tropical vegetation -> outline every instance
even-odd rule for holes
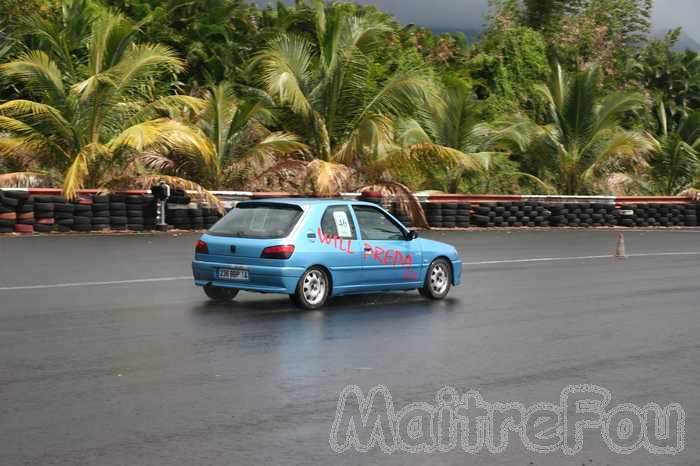
[[[679,28],[659,38],[651,36],[652,0],[493,0],[483,31],[472,38],[458,32],[438,34],[418,25],[401,25],[390,15],[370,5],[310,0],[264,7],[242,0],[208,0],[197,2],[146,0],[35,0],[0,2],[5,14],[0,21],[0,185],[59,185],[69,197],[81,188],[143,185],[160,178],[194,189],[292,190],[328,194],[365,187],[403,194],[416,190],[474,193],[645,194],[676,194],[700,187],[700,56],[694,50],[678,50]]]

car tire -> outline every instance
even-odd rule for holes
[[[239,292],[238,289],[218,287],[211,285],[205,285],[203,288],[205,293],[207,297],[214,301],[221,302],[228,302],[232,301],[236,297]]]
[[[443,300],[448,294],[451,287],[451,280],[452,272],[450,263],[444,259],[437,259],[432,262],[427,271],[423,287],[419,290],[421,295],[432,300]]]
[[[296,290],[294,303],[299,307],[310,310],[318,309],[324,306],[330,294],[331,282],[325,270],[319,267],[312,267],[304,272],[299,281]]]

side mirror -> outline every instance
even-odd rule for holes
[[[412,241],[418,238],[419,236],[417,232],[413,230],[410,230],[407,235],[407,237],[408,241]]]

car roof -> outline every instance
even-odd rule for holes
[[[305,206],[326,205],[361,205],[376,206],[376,204],[362,201],[340,198],[264,198],[262,199],[257,199],[242,201],[240,202],[251,203],[273,203],[295,205],[301,207]]]

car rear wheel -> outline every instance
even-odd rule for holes
[[[218,287],[210,285],[206,285],[203,287],[206,295],[212,300],[219,302],[227,302],[232,301],[236,297],[240,290],[237,289]]]
[[[312,267],[303,274],[298,283],[295,295],[293,295],[292,302],[298,306],[307,309],[316,309],[320,308],[325,304],[330,293],[330,281],[328,275],[322,268],[316,267]]]
[[[420,294],[429,299],[436,300],[444,299],[449,293],[451,286],[451,265],[444,259],[438,259],[433,261],[428,269],[423,288],[420,289]]]

